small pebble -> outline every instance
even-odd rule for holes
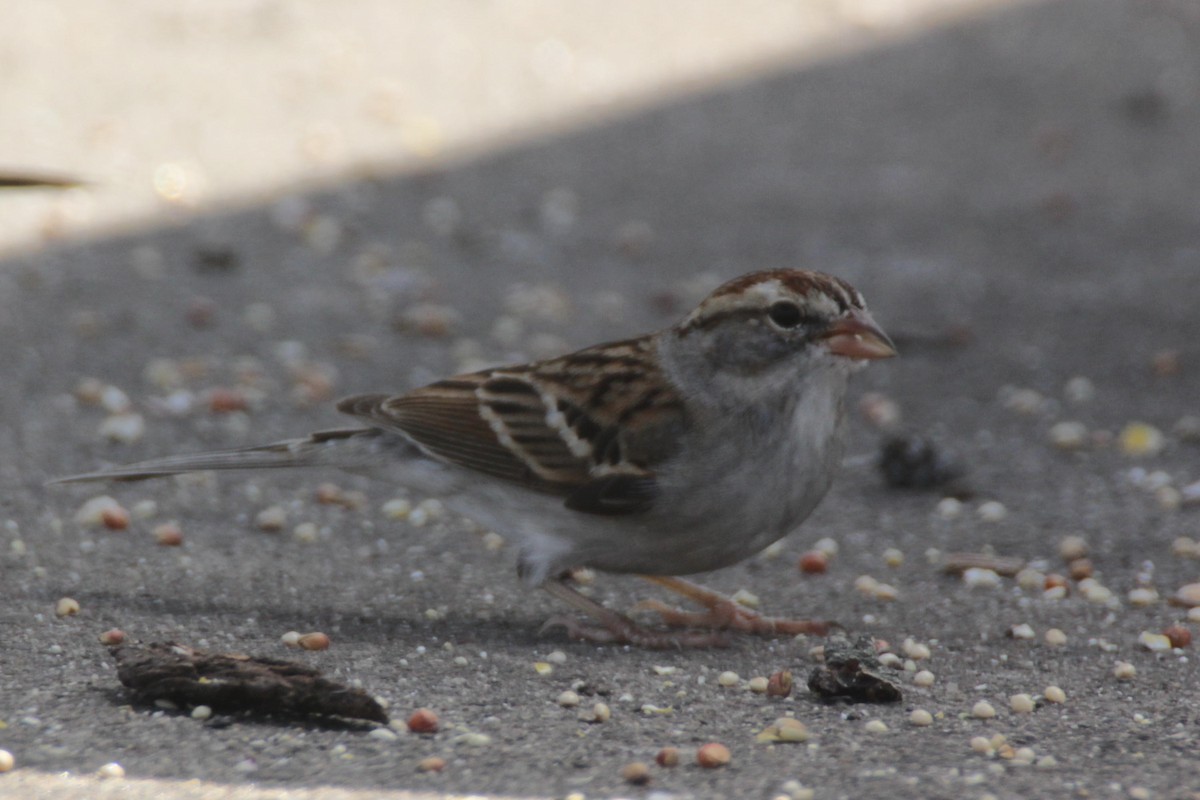
[[[913,684],[919,687],[927,688],[933,685],[936,679],[935,674],[928,670],[920,670],[913,677]]]
[[[1022,693],[1012,695],[1009,699],[1011,710],[1017,713],[1025,714],[1033,712],[1035,708],[1035,703],[1033,699],[1029,694]]]
[[[995,717],[997,712],[993,706],[986,701],[980,700],[972,708],[972,716],[981,719],[990,719]]]
[[[1133,679],[1136,675],[1136,669],[1133,664],[1123,661],[1118,661],[1114,667],[1113,674],[1116,679],[1122,681],[1128,681]]]
[[[68,597],[63,597],[57,601],[55,608],[55,615],[61,618],[77,615],[81,609],[80,604],[75,599]]]
[[[125,777],[125,770],[121,765],[115,762],[110,762],[100,767],[97,772],[97,776],[102,779],[118,780]]]
[[[731,759],[731,754],[728,748],[722,744],[718,743],[708,743],[700,747],[697,752],[697,763],[704,768],[717,768],[727,765]]]
[[[649,783],[651,777],[649,767],[646,763],[638,761],[630,763],[621,768],[620,773],[622,780],[633,785],[641,786]]]
[[[912,711],[909,718],[911,724],[920,727],[926,727],[932,725],[933,721],[933,717],[931,713],[924,709],[917,708]]]
[[[330,646],[331,642],[329,637],[325,634],[320,632],[312,632],[300,635],[297,642],[299,647],[304,650],[317,651],[327,650]]]
[[[887,725],[882,721],[877,719],[873,719],[864,724],[864,728],[868,733],[877,734],[887,733],[889,729]]]
[[[439,728],[439,719],[435,712],[427,708],[419,708],[411,715],[407,721],[407,727],[409,731],[420,734],[427,733],[435,733]]]
[[[11,771],[15,765],[15,759],[12,753],[6,750],[0,749],[0,773],[5,773]]]
[[[1054,685],[1046,687],[1043,692],[1044,699],[1048,702],[1058,704],[1066,703],[1066,696],[1064,690],[1057,686]]]

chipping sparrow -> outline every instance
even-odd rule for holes
[[[675,327],[641,337],[594,346],[555,359],[455,376],[400,395],[360,395],[339,402],[338,409],[367,423],[368,427],[329,431],[261,447],[170,457],[67,478],[62,482],[145,478],[198,470],[327,465],[382,468],[389,479],[431,496],[518,543],[518,574],[592,617],[599,625],[556,618],[574,637],[655,647],[715,645],[725,640],[711,629],[734,628],[759,633],[825,632],[825,622],[763,618],[677,576],[716,569],[741,561],[789,533],[807,517],[827,491],[840,458],[847,378],[866,361],[896,355],[891,342],[870,316],[859,293],[844,281],[812,271],[780,270],[748,274],[722,285]],[[646,629],[571,588],[568,571],[584,566],[617,573],[637,573],[708,608],[706,613],[690,614],[651,604],[671,624],[707,627],[711,630],[661,631]]]

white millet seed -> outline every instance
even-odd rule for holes
[[[1044,635],[1044,639],[1047,644],[1053,646],[1062,646],[1066,644],[1068,640],[1066,634],[1061,629],[1055,628],[1051,628],[1046,631]]]
[[[1114,667],[1113,674],[1117,680],[1125,681],[1132,680],[1136,675],[1136,669],[1133,664],[1123,661],[1118,661]]]
[[[1060,704],[1066,702],[1066,696],[1064,690],[1055,685],[1047,686],[1043,691],[1043,696],[1046,701],[1051,703]]]
[[[1028,623],[1021,623],[1010,627],[1010,635],[1015,639],[1030,640],[1035,638],[1036,634],[1033,628]]]
[[[578,706],[581,699],[579,695],[575,692],[570,690],[566,690],[559,695],[556,701],[558,705],[569,708]]]
[[[982,736],[975,736],[970,741],[970,746],[972,750],[978,753],[986,755],[990,755],[995,751],[989,738]]]
[[[951,497],[941,499],[935,508],[935,513],[940,517],[947,520],[955,519],[961,516],[963,511],[963,503],[958,499]]]
[[[909,718],[911,724],[920,727],[924,727],[932,725],[933,721],[933,717],[931,713],[924,709],[917,708],[912,711]]]
[[[765,694],[767,690],[769,681],[767,677],[761,676],[755,676],[749,680],[748,687],[752,692],[760,694]]]
[[[1003,520],[1008,514],[1006,507],[1002,503],[993,500],[984,502],[977,508],[976,512],[980,521],[991,523]]]
[[[933,685],[936,679],[935,674],[928,670],[920,670],[913,677],[913,684],[917,686],[926,688]]]
[[[1156,604],[1159,599],[1158,592],[1152,587],[1138,587],[1129,591],[1128,598],[1130,605],[1137,607],[1147,607]]]
[[[1024,714],[1033,712],[1035,708],[1035,703],[1033,699],[1029,694],[1022,693],[1012,695],[1009,699],[1011,710],[1017,713]]]
[[[740,683],[740,678],[736,672],[730,671],[723,671],[718,677],[717,681],[719,685],[726,688],[735,686]]]
[[[119,763],[111,762],[100,767],[97,773],[98,777],[104,779],[122,779],[125,775],[125,771]]]
[[[193,719],[200,720],[206,720],[212,717],[213,713],[213,709],[206,705],[198,705],[193,708],[190,715]]]
[[[883,721],[876,719],[872,719],[865,724],[864,728],[868,733],[877,734],[887,733],[889,729],[887,725]]]
[[[995,717],[997,713],[995,709],[989,702],[980,700],[972,708],[972,716],[981,719],[990,719]]]
[[[6,750],[0,749],[0,773],[4,773],[12,770],[15,765],[15,759],[12,753]]]
[[[917,642],[911,638],[906,638],[902,644],[902,650],[907,657],[915,661],[926,660],[931,657],[931,652],[929,647],[922,643]]]
[[[566,663],[567,659],[567,655],[562,651],[556,650],[549,653],[546,657],[546,661],[553,664],[558,664],[560,665]]]
[[[1001,585],[1001,579],[998,573],[993,570],[984,568],[973,567],[965,570],[962,575],[963,582],[970,588],[994,588]]]

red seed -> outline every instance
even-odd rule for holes
[[[722,744],[718,743],[709,743],[700,747],[697,753],[697,762],[701,767],[708,768],[716,768],[727,765],[731,759],[731,754],[728,748]]]
[[[801,555],[798,563],[798,567],[800,571],[806,574],[823,574],[827,571],[828,565],[828,558],[824,553],[814,550],[810,550]]]
[[[126,636],[124,632],[118,629],[111,629],[99,635],[99,641],[103,644],[110,646],[121,644],[125,640]]]
[[[162,546],[179,546],[183,544],[183,533],[179,526],[173,523],[165,523],[157,526],[154,530],[153,534],[157,543]]]
[[[1172,648],[1184,648],[1190,645],[1192,636],[1190,631],[1187,627],[1180,625],[1171,625],[1162,632],[1170,641]]]
[[[416,733],[433,733],[437,731],[439,727],[439,720],[435,712],[427,708],[418,708],[410,717],[407,722],[407,726],[410,731]]]
[[[656,763],[663,767],[673,767],[679,764],[680,758],[680,752],[678,748],[671,746],[661,748],[655,758]]]
[[[425,772],[440,772],[446,767],[446,760],[437,756],[431,756],[423,759],[418,763],[418,770]]]
[[[299,637],[298,643],[301,648],[306,650],[317,651],[327,650],[331,643],[330,639],[326,634],[319,632],[310,632]]]
[[[1045,576],[1043,584],[1044,591],[1060,587],[1065,588],[1069,588],[1069,583],[1065,576],[1055,573],[1050,573]]]
[[[793,676],[790,670],[781,670],[773,673],[768,679],[766,694],[772,697],[786,697],[790,695],[793,688]]]
[[[105,527],[111,530],[123,530],[128,527],[130,520],[129,513],[122,506],[106,507],[101,511],[100,518]]]
[[[247,398],[240,390],[218,387],[210,391],[209,398],[209,408],[212,413],[229,413],[246,410],[248,406]]]

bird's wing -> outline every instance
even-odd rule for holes
[[[563,496],[567,507],[590,514],[625,514],[649,510],[658,492],[653,467],[673,454],[683,419],[682,403],[660,374],[648,339],[639,339],[599,346],[528,366],[487,370],[446,379],[401,395],[363,395],[342,400],[338,409],[380,428],[402,433],[436,458],[540,491]]]

